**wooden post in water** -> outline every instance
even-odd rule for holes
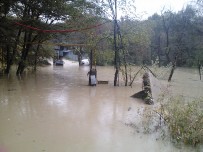
[[[200,78],[201,81],[201,70],[202,66],[201,65],[200,60],[198,60],[198,67]]]
[[[93,52],[91,49],[90,56],[90,71],[88,72],[89,78],[89,86],[96,86],[97,80],[96,81],[97,73],[96,66],[95,68],[91,68],[93,67]]]
[[[172,63],[172,67],[168,80],[168,82],[170,82],[174,73],[175,68],[176,68],[177,57],[176,55],[174,62]]]
[[[91,76],[92,64],[92,50],[91,48],[90,55],[90,71],[88,72],[89,74],[89,86],[91,86]]]

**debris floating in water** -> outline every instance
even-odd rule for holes
[[[143,77],[141,78],[143,78],[142,87],[143,90],[138,92],[131,96],[132,97],[136,98],[140,98],[144,100],[146,104],[153,105],[151,104],[155,104],[154,103],[152,96],[151,87],[149,76],[149,73],[145,72],[147,73],[144,73]]]

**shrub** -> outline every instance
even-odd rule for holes
[[[177,97],[171,97],[167,103],[163,106],[165,111],[166,111],[167,115],[165,115],[166,121],[168,125],[169,132],[173,140],[177,142],[183,142],[183,143],[195,146],[199,143],[203,144],[203,110],[201,106],[200,106],[203,102],[202,98],[188,103],[183,99],[185,98]]]
[[[178,143],[182,144],[183,143],[188,145],[195,146],[198,144],[203,144],[203,99],[197,99],[193,101],[187,102],[186,101],[183,97],[168,97],[166,94],[159,98],[163,101],[159,103],[161,104],[161,106],[155,107],[155,111],[150,108],[145,110],[141,113],[139,113],[141,118],[139,122],[136,118],[136,121],[130,124],[132,127],[136,126],[136,130],[139,132],[150,133],[155,133],[155,132],[159,133],[159,138],[166,139],[164,138],[169,137],[174,143],[178,144]],[[142,125],[139,125],[140,122]],[[142,126],[142,128],[138,127]]]

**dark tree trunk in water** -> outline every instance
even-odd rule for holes
[[[97,74],[96,65],[94,69],[93,67],[93,52],[91,49],[90,56],[90,71],[88,72],[89,78],[89,86],[96,86],[97,80],[96,81],[97,77]],[[92,77],[94,78],[91,78]]]
[[[5,72],[7,74],[9,74],[11,68],[12,62],[11,64],[11,60],[10,58],[8,62],[7,60],[7,64]]]
[[[112,12],[112,14],[114,22],[114,53],[115,51],[114,63],[115,69],[116,69],[114,77],[114,86],[115,86],[119,85],[118,81],[119,73],[119,65],[120,67],[119,60],[119,50],[120,48],[118,47],[119,45],[117,40],[122,37],[121,36],[121,35],[119,31],[119,27],[117,21],[117,0],[113,0],[115,1],[113,3],[112,0],[108,0],[109,5]],[[120,43],[122,43],[121,41]]]
[[[167,38],[166,43],[166,50],[165,54],[167,59],[167,64],[171,62],[170,59],[169,55],[170,51],[169,42],[169,29],[167,29],[166,34],[166,40]]]
[[[90,71],[88,72],[89,76],[89,86],[91,86],[91,75],[92,67],[93,61],[92,63],[93,59],[93,53],[91,49],[90,54],[90,66],[89,64],[90,68]]]
[[[9,74],[11,67],[11,66],[13,63],[16,56],[17,48],[19,41],[19,40],[21,33],[21,29],[19,29],[18,34],[16,38],[15,43],[14,45],[12,54],[9,55],[9,60],[7,60],[7,65],[5,73],[6,71],[6,74]]]
[[[4,64],[4,58],[3,49],[0,47],[2,57],[1,55],[2,62],[1,60],[2,64],[1,62],[2,66],[1,64],[2,68],[2,72],[4,72],[3,66]]]
[[[116,68],[114,80],[114,86],[117,86],[118,85],[117,81],[118,83],[118,72],[119,72],[118,68]]]
[[[125,51],[123,50],[124,59],[124,63],[125,73],[125,86],[127,86],[128,82],[128,77],[127,64]]]
[[[160,68],[161,66],[161,35],[159,35],[158,42],[158,56],[159,64],[158,64]]]
[[[40,42],[39,40],[36,51],[35,52],[35,56],[34,67],[34,71],[38,70],[37,69],[37,64],[38,54],[40,46]]]
[[[168,82],[170,82],[173,75],[175,69],[175,65],[173,65],[171,71],[170,76],[169,74]]]
[[[115,56],[114,63],[115,61],[115,70],[116,68],[114,79],[114,86],[117,86],[118,85],[118,81],[119,67],[118,58],[119,54],[118,56],[119,51],[118,53],[119,50],[117,46],[117,31],[118,33],[117,28],[117,21],[115,18],[114,25],[114,42]]]
[[[9,74],[10,69],[11,65],[10,62],[11,58],[10,55],[11,57],[10,53],[10,49],[9,45],[6,45],[6,53],[7,51],[6,56],[7,64],[5,72],[7,74]]]
[[[118,53],[119,49],[118,51],[117,40],[118,29],[117,16],[117,0],[115,0],[115,4],[113,5],[115,5],[114,14],[114,42],[115,56],[115,60],[114,58],[115,62],[115,67],[116,69],[114,79],[114,86],[116,86],[119,84],[117,83],[118,81],[119,68],[118,61],[118,55],[119,51]]]
[[[202,67],[200,61],[198,61],[198,66],[200,78],[201,81],[201,69]]]
[[[77,47],[76,49],[77,53],[76,53],[78,57],[78,62],[80,67],[82,64],[82,52],[81,54],[82,50],[82,47],[80,46],[79,50]]]
[[[127,86],[128,82],[128,75],[127,68],[127,64],[125,64],[125,86]]]
[[[81,50],[82,48],[80,46],[80,50],[78,52],[78,58],[79,66],[83,65],[82,64],[82,57]]]
[[[175,67],[176,69],[177,56],[176,56],[174,61],[172,65],[172,67],[168,80],[168,82],[170,82],[174,73]]]
[[[79,65],[80,67],[82,65],[82,61],[81,63],[82,60],[82,57],[79,53],[78,55],[78,59]]]
[[[31,43],[32,31],[29,31],[29,33],[25,32],[24,39],[24,45],[21,57],[21,60],[20,60],[16,74],[19,75],[21,75],[23,72],[26,66],[25,61],[26,63],[27,56],[29,51],[31,47]]]

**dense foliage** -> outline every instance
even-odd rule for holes
[[[202,104],[202,100],[197,100],[190,103],[184,104],[182,103],[186,102],[181,98],[174,98],[174,97],[170,99],[170,101],[164,107],[168,114],[166,117],[167,117],[167,121],[170,133],[173,139],[178,142],[183,142],[183,143],[195,146],[200,143],[202,144],[203,142],[203,132],[202,128],[203,122],[203,110],[201,106],[200,105]]]
[[[50,57],[54,54],[49,52],[49,47],[42,45],[43,42],[49,41],[54,39],[54,35],[49,33],[45,33],[40,30],[36,30],[35,27],[39,29],[43,29],[50,30],[55,28],[54,24],[57,22],[67,21],[70,20],[74,20],[75,16],[86,14],[99,14],[99,8],[93,3],[88,1],[80,0],[50,0],[44,1],[34,0],[23,0],[25,1],[17,0],[4,0],[0,2],[0,39],[1,65],[3,67],[5,67],[5,72],[9,73],[12,64],[17,64],[18,66],[16,74],[22,74],[25,68],[32,64],[35,64],[35,68],[38,61],[46,57]],[[26,25],[32,26],[32,29],[26,28],[17,25],[16,22]],[[53,52],[53,48],[51,51]]]

